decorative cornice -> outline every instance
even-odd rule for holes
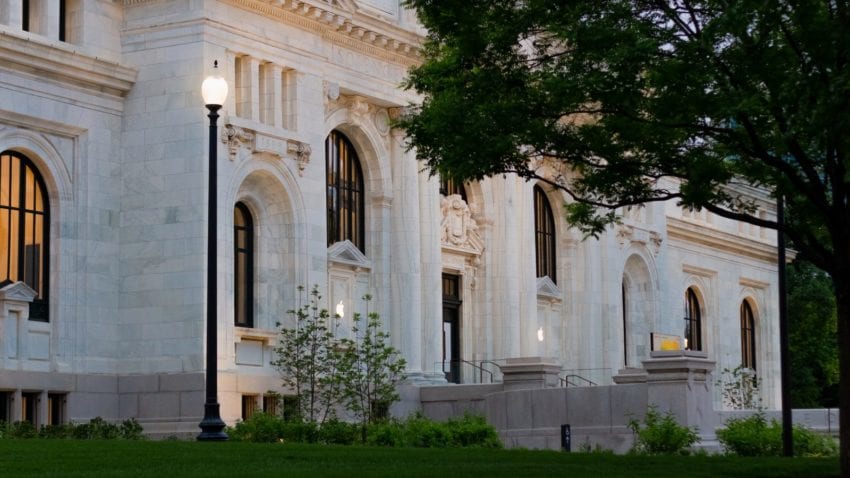
[[[354,2],[329,2],[318,0],[226,0],[230,3],[238,7],[256,12],[317,34],[337,45],[408,67],[420,62],[422,36],[392,24],[362,13]]]
[[[777,251],[775,246],[736,235],[701,226],[677,218],[667,217],[667,234],[670,239],[697,244],[733,254],[747,257],[769,263],[777,263]]]
[[[123,97],[129,92],[135,82],[138,70],[82,53],[68,46],[52,42],[32,34],[10,30],[6,27],[0,26],[0,68],[10,70],[19,70],[43,78],[53,79],[61,83],[73,85],[100,93]]]

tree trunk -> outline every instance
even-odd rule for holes
[[[834,277],[837,308],[837,318],[840,380],[839,387],[839,415],[840,462],[841,476],[850,477],[850,283],[842,278]]]

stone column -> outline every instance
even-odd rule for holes
[[[427,380],[435,382],[445,382],[445,375],[435,366],[442,358],[442,297],[441,276],[442,272],[440,234],[439,189],[436,178],[429,178],[426,173],[418,174],[419,190],[420,231],[421,289],[422,304],[421,308],[422,340],[422,369]]]
[[[23,415],[22,411],[23,401],[22,392],[20,389],[16,389],[12,394],[12,400],[10,414],[10,423],[19,422],[23,420]]]
[[[243,56],[236,59],[236,89],[235,93],[236,109],[236,115],[242,118],[260,122],[259,110],[260,99],[259,96],[259,63],[258,59],[247,56]]]
[[[654,351],[650,353],[650,359],[643,362],[646,373],[648,405],[657,407],[660,413],[672,412],[679,424],[687,426],[696,426],[701,430],[708,430],[717,423],[717,417],[713,408],[711,374],[716,362],[707,359],[707,354],[703,352],[679,350],[677,351]]]
[[[59,0],[39,0],[41,1],[30,2],[30,13],[29,17],[30,23],[30,31],[46,37],[51,40],[59,40]]]
[[[392,169],[397,173],[393,175],[394,204],[392,211],[392,287],[393,317],[391,317],[393,340],[399,347],[407,362],[408,374],[413,381],[422,376],[422,280],[419,197],[419,165],[413,156],[406,153],[404,146],[404,136],[401,130],[393,129],[390,133],[390,157],[394,165]]]
[[[37,409],[36,424],[34,424],[37,428],[43,426],[50,424],[48,420],[49,414],[49,408],[48,391],[41,391],[38,396]]]
[[[282,66],[267,62],[262,64],[260,68],[260,76],[261,94],[259,99],[260,103],[260,118],[263,123],[276,128],[281,128],[283,125],[283,108],[284,108],[283,95]]]
[[[0,2],[0,24],[6,25],[13,29],[22,29],[22,14],[23,10],[22,6],[23,0],[5,0],[4,2]]]

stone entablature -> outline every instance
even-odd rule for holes
[[[776,263],[776,246],[768,243],[710,228],[699,226],[688,221],[672,217],[667,217],[667,235],[672,240],[678,240],[707,247],[732,254],[752,258],[765,262]]]
[[[354,0],[335,0],[331,1],[313,0],[226,0],[239,7],[249,9],[317,34],[334,43],[384,60],[409,66],[419,63],[421,56],[420,45],[423,38],[419,34],[404,28],[396,22],[388,22],[389,16],[369,14],[372,9],[359,7]],[[148,0],[124,0],[133,4],[142,3]]]
[[[0,25],[0,61],[5,69],[11,69],[29,75],[34,75],[41,80],[51,80],[89,90],[94,93],[123,97],[130,91],[136,79],[138,71],[131,67],[85,54],[71,45],[55,42],[21,31],[15,31]]]

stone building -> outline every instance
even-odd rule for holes
[[[505,358],[549,357],[560,365],[564,383],[608,385],[616,375],[642,366],[659,334],[687,341],[687,349],[702,350],[722,368],[744,364],[759,371],[766,406],[777,406],[779,386],[775,234],[701,212],[683,211],[670,203],[623,210],[623,222],[597,240],[583,241],[560,214],[566,197],[552,188],[507,176],[459,186],[426,175],[389,121],[417,97],[399,87],[408,68],[419,62],[423,33],[410,12],[389,0],[8,0],[0,5],[0,295],[0,419],[49,423],[69,420],[137,418],[153,431],[194,431],[202,413],[204,392],[208,123],[199,87],[216,62],[231,88],[219,122],[218,208],[219,386],[223,418],[230,423],[256,409],[272,407],[268,391],[287,393],[269,362],[279,323],[298,302],[297,286],[319,285],[328,309],[344,312],[343,322],[367,307],[361,297],[368,293],[407,362],[411,385],[498,381]],[[739,193],[758,201],[766,218],[775,213],[769,198],[760,190],[740,188]],[[538,166],[554,179],[565,173],[542,161]]]

